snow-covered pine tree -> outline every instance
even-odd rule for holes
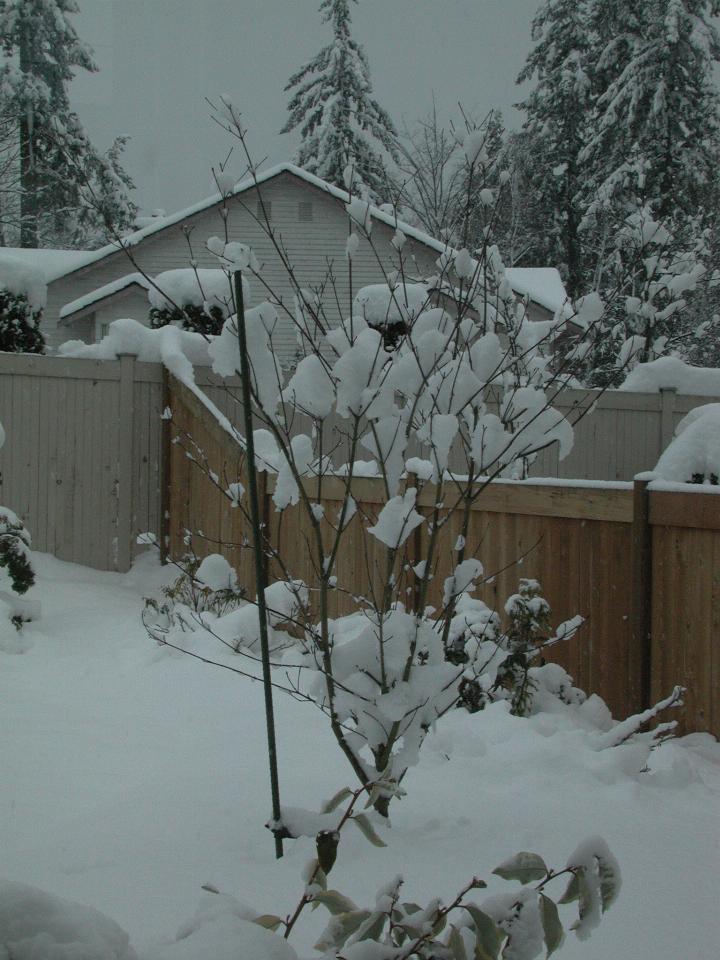
[[[40,330],[40,322],[47,297],[47,289],[44,276],[41,271],[11,257],[0,255],[0,352],[43,353],[45,348],[45,339]]]
[[[4,196],[3,216],[5,240],[28,248],[42,245],[91,246],[106,238],[108,223],[121,230],[131,226],[137,209],[126,195],[133,184],[120,165],[120,155],[125,139],[118,138],[107,153],[101,155],[91,144],[76,114],[71,110],[67,88],[77,69],[97,71],[90,48],[80,40],[69,17],[78,10],[75,0],[0,0],[0,41],[5,59],[0,72],[0,114],[11,118],[17,144],[17,187]]]
[[[711,17],[720,13],[719,0],[650,0],[640,5],[633,0],[594,0],[592,21],[597,92],[596,117],[581,159],[589,173],[586,195],[596,197],[589,205],[590,215],[607,216],[615,208],[619,220],[647,206],[682,239],[689,219],[696,222],[702,197],[716,173],[718,133],[720,129],[720,95],[713,74],[714,64],[720,60],[720,38]]]
[[[533,143],[534,168],[528,171],[531,188],[539,194],[546,208],[547,232],[545,261],[562,269],[570,296],[575,296],[583,286],[585,268],[579,228],[582,216],[577,198],[583,174],[578,161],[586,137],[586,117],[591,95],[591,85],[587,70],[588,47],[588,0],[545,0],[532,21],[532,35],[535,45],[518,77],[518,84],[535,79],[536,86],[519,106],[528,114],[523,129]]]
[[[347,187],[345,172],[348,166],[352,169],[354,188],[371,200],[378,201],[384,197],[386,185],[386,157],[398,160],[397,132],[389,115],[373,97],[368,59],[362,46],[352,39],[350,31],[351,22],[350,3],[358,0],[323,0],[319,7],[323,21],[331,24],[334,39],[288,80],[285,90],[295,90],[288,105],[289,117],[281,132],[286,133],[299,128],[302,138],[295,161],[305,169],[340,187]]]

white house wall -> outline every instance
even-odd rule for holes
[[[320,189],[303,182],[289,173],[283,173],[262,186],[262,198],[270,203],[272,224],[302,287],[315,287],[324,283],[330,264],[343,314],[348,312],[351,294],[345,248],[348,232],[348,218],[342,203]],[[217,261],[204,247],[209,236],[223,236],[223,223],[216,207],[212,207],[178,224],[145,238],[131,251],[137,266],[121,251],[52,283],[49,288],[44,332],[52,348],[74,336],[71,326],[58,324],[59,310],[67,303],[139,268],[152,277],[163,271],[188,266],[191,252],[199,267],[217,266]],[[271,242],[252,215],[258,206],[255,190],[246,192],[230,201],[231,212],[228,221],[229,239],[251,244],[263,267],[262,279],[292,312],[293,298],[292,286]],[[385,224],[375,222],[371,234],[376,251],[363,239],[352,261],[352,290],[383,280],[383,271],[393,271],[397,265],[397,253],[390,244],[394,231]],[[416,275],[429,275],[435,272],[436,252],[414,240],[408,240],[403,252],[405,259],[412,259]],[[295,353],[296,341],[290,322],[285,318],[278,340],[281,355],[287,359]],[[259,281],[252,280],[251,305],[269,296]],[[104,305],[105,316],[116,310],[114,318],[128,315],[122,300]],[[309,222],[299,220],[299,203],[312,202],[313,219]],[[339,312],[334,308],[335,294],[328,286],[326,293],[329,314],[336,320]],[[147,310],[135,319],[146,322]]]

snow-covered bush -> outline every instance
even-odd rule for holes
[[[11,256],[1,255],[0,260],[0,352],[43,353],[45,348],[45,339],[39,328],[43,310],[46,304],[47,291],[44,277],[40,270],[31,267]]]
[[[158,275],[149,291],[151,327],[156,328],[174,324],[186,330],[208,335],[216,335],[220,333],[224,322],[231,311],[233,299],[229,278],[224,271],[217,269],[184,268],[167,271]]]
[[[35,583],[35,576],[30,559],[30,535],[22,522],[13,511],[0,505],[0,603],[7,608],[9,618],[18,629],[22,626],[22,622],[31,618],[31,609],[21,599]],[[0,448],[4,445],[5,431],[0,423]]]
[[[720,403],[702,405],[695,408],[682,419],[675,431],[675,437],[661,456],[654,470],[655,474],[662,479],[675,482],[701,484],[716,486],[720,483]]]
[[[587,940],[619,895],[622,880],[618,864],[602,837],[589,838],[577,847],[560,869],[549,868],[539,854],[524,851],[514,855],[492,870],[494,886],[502,889],[496,878],[514,884],[505,891],[482,895],[489,883],[475,875],[447,902],[436,895],[423,904],[405,900],[405,878],[396,876],[381,886],[368,906],[360,906],[339,890],[329,887],[328,877],[343,846],[343,833],[351,822],[375,846],[385,846],[367,814],[358,809],[360,800],[382,787],[377,785],[352,791],[346,787],[326,802],[320,814],[296,810],[292,818],[299,835],[315,838],[316,855],[303,869],[304,890],[294,910],[258,914],[209,885],[204,888],[218,900],[214,905],[210,895],[196,921],[179,933],[190,937],[206,918],[232,918],[237,944],[244,944],[247,920],[277,935],[278,953],[267,939],[255,946],[254,956],[261,960],[296,958],[294,951],[288,953],[288,940],[306,907],[322,907],[331,915],[314,948],[325,958],[349,960],[406,960],[421,958],[530,960],[556,952],[566,939],[561,914],[565,905],[578,902],[577,917],[571,928],[580,940]],[[200,937],[192,945],[194,960],[206,957]],[[177,956],[169,950],[168,960]]]
[[[151,598],[146,599],[146,618],[155,621],[161,616],[170,624],[178,623],[182,626],[188,617],[206,612],[222,617],[242,604],[246,591],[238,582],[236,572],[220,554],[213,554],[201,560],[194,555],[189,555],[176,563],[181,573],[174,582],[162,588],[163,599],[159,602]]]

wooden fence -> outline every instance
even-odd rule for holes
[[[132,558],[135,533],[158,528],[161,509],[161,445],[163,398],[163,372],[159,364],[139,364],[130,356],[113,361],[71,360],[41,356],[0,354],[0,419],[8,436],[0,455],[0,502],[17,512],[32,534],[34,549],[55,554],[59,558],[105,570],[128,570]]]
[[[489,488],[473,513],[472,532],[488,571],[498,576],[482,589],[486,601],[500,607],[521,576],[540,579],[558,621],[579,612],[590,618],[587,626],[562,655],[564,664],[584,688],[600,692],[617,714],[625,714],[681,682],[687,686],[686,729],[720,731],[720,498],[703,490],[649,490],[621,483],[599,488],[578,481],[521,483],[498,483]],[[199,551],[217,550],[214,540],[238,541],[243,535],[238,516],[170,437],[183,428],[194,437],[221,480],[238,474],[238,452],[211,420],[177,389],[172,392],[159,364],[138,363],[131,356],[108,362],[5,354],[0,356],[0,419],[8,435],[0,456],[0,502],[15,510],[28,525],[36,549],[100,569],[128,570],[139,531],[165,532],[175,554],[183,551],[183,530],[192,529]],[[582,479],[625,480],[654,465],[679,418],[694,406],[715,399],[664,394],[606,393],[594,412],[579,422],[574,453],[558,467],[548,452],[536,470],[571,472]],[[303,552],[303,532],[288,512],[280,520],[270,507],[270,485],[263,491],[267,519],[296,576],[311,577]],[[367,586],[367,570],[355,558],[363,532],[357,520],[338,574],[344,582]],[[225,413],[236,415],[234,398],[208,373],[199,371],[198,382]],[[369,516],[380,506],[377,480],[358,480],[354,492]],[[237,560],[242,578],[252,582],[246,561],[227,544],[219,548]],[[560,398],[568,409],[595,396],[572,391]],[[453,521],[448,523],[442,553],[448,564]],[[339,492],[326,484],[327,510],[334,509]],[[160,416],[169,406],[172,422]],[[448,574],[438,570],[436,584]]]
[[[719,495],[701,490],[649,490],[644,482],[595,485],[572,482],[494,482],[482,495],[472,510],[469,547],[483,562],[490,578],[477,594],[499,612],[522,576],[540,580],[556,623],[580,613],[589,620],[579,635],[559,649],[557,658],[583,689],[601,694],[617,717],[636,712],[668,693],[677,682],[688,687],[683,729],[720,731],[720,501]],[[236,568],[241,581],[251,586],[254,580],[247,531],[240,510],[234,509],[221,491],[243,476],[244,464],[240,449],[188,390],[175,382],[171,389],[171,442],[168,449],[169,554],[177,558],[187,551],[188,532],[197,556],[221,551]],[[364,530],[384,500],[380,479],[357,478],[351,490],[360,510],[344,540],[331,616],[350,610],[349,594],[363,594],[378,588],[386,575],[379,546]],[[272,503],[272,480],[261,474],[264,518],[288,574],[312,584],[315,579],[307,545],[310,533],[304,511],[293,509],[277,514]],[[452,549],[459,530],[459,518],[452,514],[443,528],[431,603],[453,569]],[[324,480],[321,501],[327,516],[337,513],[344,493],[342,480]],[[419,509],[427,514],[435,501],[434,489],[427,486],[419,499]],[[426,533],[421,533],[410,547],[421,560]],[[216,485],[207,480],[206,470],[214,474]]]

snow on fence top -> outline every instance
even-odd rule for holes
[[[665,480],[680,483],[692,483],[717,486],[720,478],[720,402],[697,407],[685,416],[676,429],[675,438],[662,455],[654,471],[655,475]]]
[[[720,396],[720,369],[696,367],[690,365],[676,357],[668,356],[646,363],[638,364],[630,373],[623,383],[618,389],[622,391],[643,392],[657,392],[663,389],[676,389],[679,393],[696,396]]]

